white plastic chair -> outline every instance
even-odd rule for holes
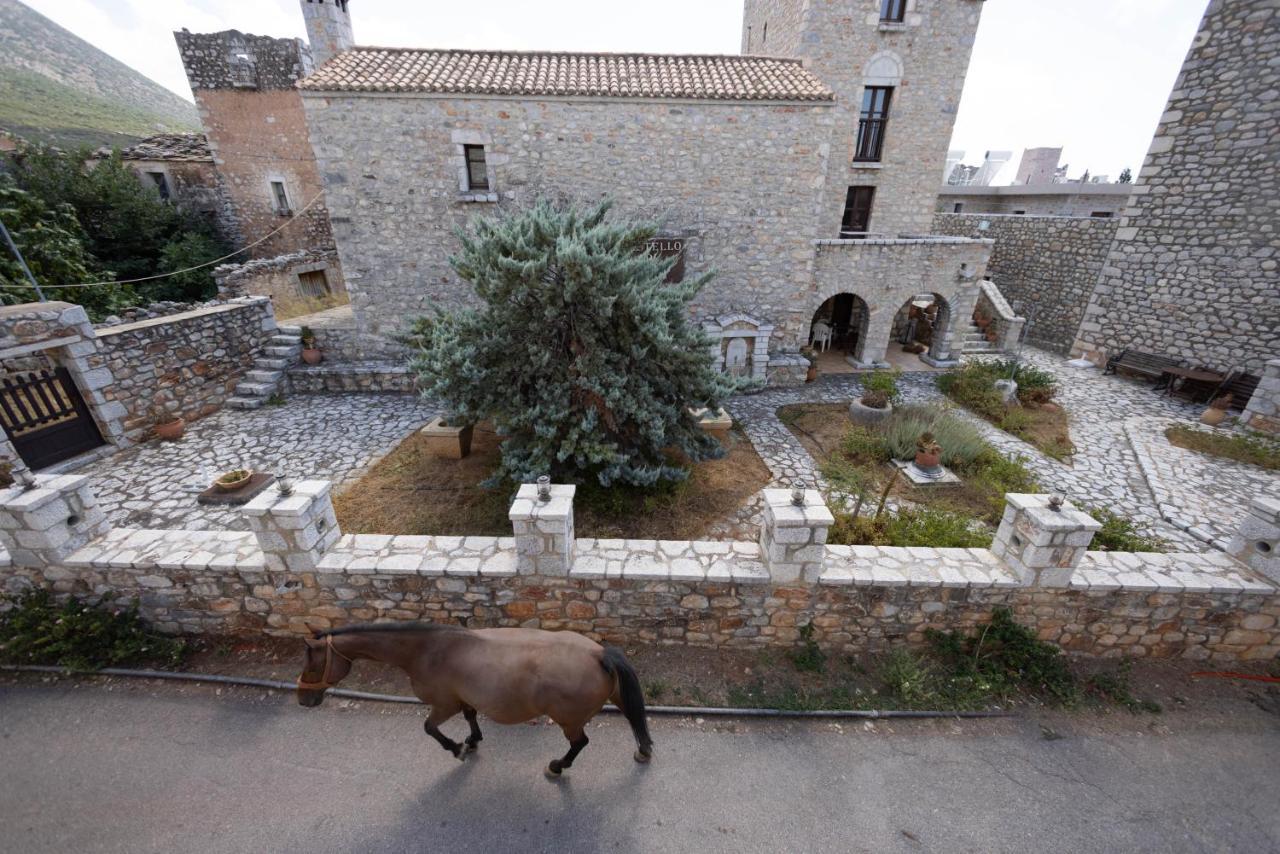
[[[830,347],[832,340],[832,330],[830,326],[823,322],[819,321],[813,324],[811,328],[811,333],[810,344],[821,351],[824,351]]]

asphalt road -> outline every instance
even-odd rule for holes
[[[566,744],[553,726],[487,727],[479,754],[464,764],[450,757],[421,732],[421,709],[329,700],[320,709],[304,710],[283,694],[98,682],[44,684],[26,680],[0,684],[0,851],[395,852],[408,851],[725,852],[977,852],[1280,851],[1280,727],[1264,712],[1174,729],[1134,719],[1117,728],[1068,718],[1050,738],[1037,721],[778,723],[732,720],[655,719],[656,760],[648,767],[633,763],[631,736],[620,716],[604,716],[589,731],[591,743],[561,782],[547,781],[541,770]],[[456,735],[466,730],[460,720],[445,727]]]

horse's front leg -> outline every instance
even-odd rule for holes
[[[563,770],[569,768],[578,754],[589,742],[582,725],[568,726],[562,724],[562,730],[566,738],[570,743],[570,747],[566,754],[560,759],[551,761],[546,771],[547,776],[553,779],[559,778]]]
[[[465,704],[462,708],[463,714],[470,728],[470,735],[465,741],[464,746],[466,751],[473,751],[477,749],[479,743],[483,738],[477,720],[477,710]]]
[[[440,745],[460,760],[465,760],[465,752],[462,745],[443,734],[439,729],[439,725],[456,715],[461,708],[457,705],[450,706],[438,704],[433,704],[429,715],[424,724],[424,729],[426,733],[438,741]]]

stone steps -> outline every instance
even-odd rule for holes
[[[226,407],[239,410],[255,410],[261,407],[278,392],[285,377],[285,371],[296,362],[301,352],[300,328],[293,326],[279,326],[275,335],[268,339],[259,357],[255,359],[254,366],[236,386],[234,395],[227,400]]]

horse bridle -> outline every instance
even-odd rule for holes
[[[353,660],[343,654],[334,647],[332,635],[326,635],[325,660],[323,671],[318,681],[307,681],[303,679],[306,671],[297,678],[297,688],[305,690],[325,690],[337,684],[330,681],[329,677],[333,656],[337,656],[348,662],[348,664],[353,664]]]

